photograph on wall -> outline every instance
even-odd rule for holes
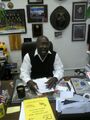
[[[78,24],[72,24],[72,41],[85,41],[86,27],[86,23],[82,23]]]
[[[26,33],[26,26],[25,13],[24,9],[14,9],[10,10],[3,10],[0,14],[1,15],[0,20],[0,35],[8,34],[17,33]]]
[[[9,2],[7,1],[12,1],[10,0],[0,0],[4,2],[6,1]]]
[[[87,20],[86,19],[86,14],[87,6],[87,2],[75,2],[74,1],[73,5],[72,9],[73,7],[72,14],[72,21],[75,22],[79,22]]]
[[[37,37],[43,35],[43,28],[42,24],[32,24],[32,31],[33,37]]]
[[[28,0],[28,4],[42,4],[43,2],[43,0]]]
[[[48,13],[47,9],[47,5],[27,5],[27,18],[29,23],[36,22],[47,22],[48,20],[48,15],[47,11]]]

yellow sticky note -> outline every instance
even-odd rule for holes
[[[18,112],[20,111],[20,106],[15,106],[13,107],[9,107],[7,108],[7,112],[6,113],[8,114]]]
[[[24,106],[25,116],[25,120],[56,120],[54,116],[53,112],[49,103],[48,98],[44,97],[40,98],[36,98],[28,100],[24,100]]]

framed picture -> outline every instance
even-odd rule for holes
[[[43,2],[43,0],[28,0],[28,4],[42,4]]]
[[[25,13],[24,9],[14,9],[10,10],[5,10],[1,12],[3,13],[0,13],[1,17],[0,18],[0,35],[16,33],[26,33],[26,24],[25,17]]]
[[[24,38],[24,42],[26,43],[27,42],[32,42],[32,38]]]
[[[4,2],[7,1],[12,1],[10,0],[0,0]]]
[[[72,41],[85,41],[86,29],[86,23],[82,23],[78,24],[72,24]]]
[[[86,19],[86,14],[87,6],[87,2],[75,2],[74,1],[73,5],[72,9],[73,7],[72,14],[72,21],[75,22],[79,22],[87,20]]]
[[[48,20],[47,6],[48,5],[27,5],[27,18],[29,23],[36,22],[47,22]]]
[[[32,24],[32,31],[33,37],[37,37],[43,35],[43,28],[42,24]]]

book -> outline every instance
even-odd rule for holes
[[[25,115],[25,120],[57,120],[55,118],[52,110],[49,102],[47,97],[40,97],[42,98],[37,98],[25,100],[24,99],[23,103]]]
[[[71,82],[75,90],[76,94],[80,94],[83,95],[85,93],[90,93],[90,86],[87,80],[87,79],[73,78],[71,78]]]

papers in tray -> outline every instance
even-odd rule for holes
[[[54,91],[53,87],[52,89],[48,89],[46,86],[46,82],[49,80],[46,78],[41,78],[33,80],[36,84],[37,82],[38,88],[38,92],[41,93],[45,93]]]

